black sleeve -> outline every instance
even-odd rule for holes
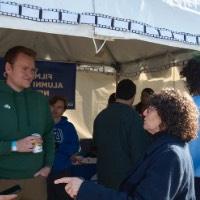
[[[132,194],[128,194],[125,192],[119,192],[112,189],[107,188],[101,185],[96,184],[92,182],[84,182],[81,187],[77,196],[77,200],[131,200],[168,200],[173,199],[180,185],[181,175],[181,170],[180,161],[178,157],[175,153],[171,151],[164,152],[158,157],[152,164],[149,169],[147,169],[146,175],[141,182],[137,186]]]

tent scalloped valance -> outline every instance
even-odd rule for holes
[[[61,9],[45,8],[27,4],[21,4],[14,2],[7,1],[9,2],[0,1],[0,15],[8,16],[25,19],[26,20],[30,20],[40,22],[70,24],[74,25],[85,24],[90,25],[96,27],[118,31],[122,32],[126,32],[138,34],[161,39],[166,40],[170,40],[188,44],[200,46],[200,35],[174,31],[160,27],[154,27],[148,24],[129,19],[118,18],[102,14],[92,13],[89,12],[85,13],[76,13]]]

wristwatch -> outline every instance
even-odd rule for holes
[[[17,150],[17,146],[16,141],[12,141],[11,144],[11,151],[16,152]]]

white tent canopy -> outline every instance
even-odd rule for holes
[[[59,0],[55,1],[51,0],[46,1],[32,0],[14,0],[9,2],[4,1],[0,1],[0,46],[0,55],[3,55],[8,48],[15,45],[25,45],[34,49],[38,52],[38,58],[44,60],[52,60],[68,62],[74,62],[82,64],[106,65],[115,67],[122,73],[132,73],[143,70],[147,71],[152,68],[156,68],[166,66],[172,66],[174,63],[185,60],[191,56],[191,50],[200,50],[200,27],[197,25],[200,20],[200,0],[193,1],[189,0],[176,1],[170,0],[156,0],[152,1],[146,0],[123,0],[125,1],[113,0]]]

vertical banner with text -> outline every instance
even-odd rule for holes
[[[68,106],[67,104],[68,109],[75,109],[75,96],[76,74],[76,64],[72,63],[51,62],[41,61],[36,61],[36,66],[38,69],[36,76],[32,84],[33,89],[41,92],[46,96],[50,98],[55,95],[63,96],[67,98]],[[3,74],[4,70],[3,67],[3,61],[4,60],[0,59],[0,79],[4,79]]]

